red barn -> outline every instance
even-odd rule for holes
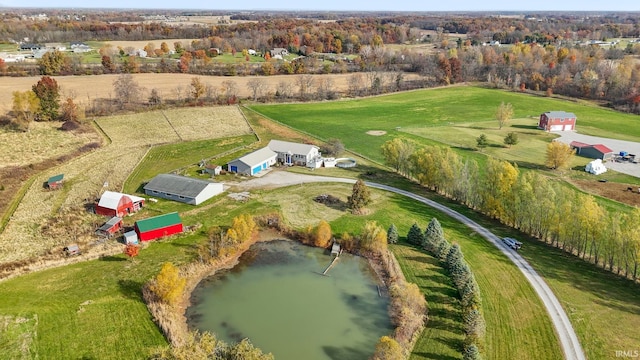
[[[576,122],[576,115],[572,113],[568,113],[563,111],[551,111],[541,114],[540,116],[538,128],[547,131],[570,131],[575,130]]]
[[[99,228],[96,232],[97,235],[106,236],[106,237],[110,237],[122,229],[123,225],[123,223],[122,218],[118,217],[113,217]]]
[[[135,231],[138,235],[139,241],[149,241],[179,233],[183,232],[183,226],[180,218],[177,212],[170,213],[150,218],[137,221],[134,226]]]
[[[131,213],[137,212],[139,210],[144,206],[144,198],[110,191],[106,191],[102,195],[99,202],[95,207],[95,213],[101,215],[123,217]]]

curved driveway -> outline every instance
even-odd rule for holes
[[[503,252],[519,269],[530,283],[543,302],[559,337],[563,352],[567,360],[586,360],[585,356],[575,332],[566,314],[559,301],[543,279],[529,264],[522,256],[504,245],[500,238],[469,218],[439,203],[407,191],[376,183],[366,182],[369,187],[391,192],[405,196],[430,206],[450,216],[463,223],[486,239]],[[249,180],[235,185],[243,189],[248,189],[260,187],[276,187],[316,182],[329,182],[356,183],[353,179],[327,177],[323,176],[306,175],[280,171],[273,171],[261,177]]]

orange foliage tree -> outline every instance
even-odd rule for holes
[[[318,225],[315,229],[313,238],[315,246],[325,248],[329,246],[332,236],[332,231],[329,223],[324,220],[321,220]]]
[[[124,250],[124,254],[128,256],[131,260],[132,259],[137,256],[138,256],[140,247],[138,245],[132,244],[127,244]]]

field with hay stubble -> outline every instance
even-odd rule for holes
[[[19,261],[43,254],[72,242],[87,244],[97,240],[93,234],[95,227],[101,225],[102,218],[88,213],[84,207],[97,199],[103,190],[121,191],[127,178],[152,146],[165,143],[184,142],[206,139],[217,139],[250,134],[251,130],[238,108],[232,106],[156,111],[138,114],[98,118],[96,123],[108,137],[110,142],[101,148],[40,174],[26,192],[0,237],[0,263]],[[42,185],[49,177],[61,173],[65,174],[65,185],[61,191],[46,191]]]

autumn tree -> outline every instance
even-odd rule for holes
[[[252,216],[248,214],[243,214],[235,217],[232,222],[232,226],[227,231],[227,236],[232,242],[237,243],[241,243],[246,241],[252,238],[254,234],[257,229],[257,226]]]
[[[138,73],[140,70],[140,64],[139,64],[136,56],[129,56],[125,58],[124,58],[122,62],[122,72],[130,74],[134,73]]]
[[[112,57],[107,55],[103,55],[101,59],[101,63],[106,73],[114,73],[116,70],[116,66],[112,59]]]
[[[502,129],[502,127],[508,125],[509,122],[513,116],[514,113],[513,108],[511,103],[507,103],[501,102],[496,112],[496,118],[498,122],[499,126],[499,129]]]
[[[379,254],[383,253],[387,248],[387,240],[386,231],[374,221],[366,221],[362,234],[360,236],[360,245],[361,249]]]
[[[138,245],[134,244],[128,244],[125,246],[124,253],[125,255],[132,259],[137,256],[138,256],[140,248]]]
[[[415,150],[415,144],[406,138],[395,138],[392,140],[386,141],[381,148],[382,153],[387,163],[402,175],[409,175],[411,167],[410,158]]]
[[[39,110],[36,118],[45,121],[50,121],[58,118],[58,112],[60,105],[59,101],[60,93],[60,89],[56,80],[48,76],[44,76],[31,88],[39,100]]]
[[[376,345],[374,354],[371,359],[378,360],[393,360],[405,358],[404,357],[402,348],[396,340],[388,336],[382,336]]]
[[[163,265],[159,273],[149,284],[149,288],[157,297],[161,301],[169,305],[175,305],[186,285],[186,280],[179,275],[179,269],[170,262],[163,263]]]
[[[7,66],[5,61],[3,60],[5,59],[0,58],[0,74],[5,75],[7,71]]]
[[[123,109],[129,105],[138,103],[140,99],[142,89],[137,82],[136,82],[131,74],[120,74],[113,83],[113,86],[117,103],[118,103],[121,109]]]
[[[150,105],[161,105],[162,103],[162,99],[157,89],[156,90],[155,88],[151,90],[150,95],[148,101]]]
[[[551,169],[565,169],[570,165],[573,158],[575,154],[575,150],[573,149],[567,144],[557,141],[553,141],[547,144],[545,165]]]
[[[330,224],[324,220],[321,220],[315,229],[313,233],[314,246],[325,248],[329,247],[332,237],[332,233]]]
[[[395,244],[398,242],[399,236],[397,228],[395,225],[396,224],[391,224],[387,232],[387,242],[390,244]]]
[[[64,103],[62,104],[60,116],[60,121],[65,121],[79,122],[83,115],[80,109],[74,102],[72,98],[68,97]]]
[[[509,132],[505,138],[504,139],[504,144],[511,148],[512,145],[514,145],[518,144],[519,140],[518,138],[518,134],[514,132]]]
[[[12,94],[12,113],[19,128],[24,131],[28,131],[30,122],[34,120],[34,118],[39,111],[40,103],[39,99],[32,90],[21,92],[15,90]]]
[[[348,197],[347,204],[354,214],[362,214],[364,207],[371,203],[371,197],[370,192],[364,181],[358,179],[353,186],[352,191],[352,195]]]
[[[43,54],[42,58],[38,59],[38,63],[39,69],[41,75],[56,75],[60,74],[62,70],[69,66],[69,60],[63,52],[56,50]]]
[[[199,77],[193,77],[191,80],[190,86],[190,90],[191,96],[196,102],[205,94],[206,88],[205,84],[203,83]]]

